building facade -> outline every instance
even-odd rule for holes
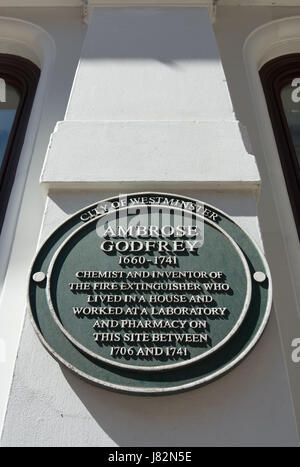
[[[299,442],[300,410],[300,349],[299,283],[300,267],[299,236],[299,160],[300,92],[300,6],[298,0],[241,0],[149,1],[1,0],[0,5],[0,76],[2,80],[3,128],[8,136],[1,157],[1,194],[0,279],[0,313],[1,421],[3,446],[297,446]],[[240,364],[218,379],[187,392],[156,397],[111,392],[90,384],[53,359],[41,344],[26,312],[29,270],[37,249],[69,216],[102,199],[135,192],[156,192],[173,193],[202,201],[228,214],[265,252],[273,281],[273,305],[266,328],[253,349]],[[33,89],[19,87],[10,76],[26,74]]]

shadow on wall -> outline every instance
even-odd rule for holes
[[[292,445],[291,433],[287,429],[284,434],[281,428],[289,415],[278,380],[278,372],[274,371],[271,361],[274,358],[281,362],[280,350],[270,343],[270,334],[276,332],[276,321],[271,317],[262,339],[244,361],[226,375],[207,385],[188,392],[156,397],[128,395],[109,391],[90,384],[81,379],[63,366],[61,368],[66,381],[90,414],[93,421],[92,425],[86,425],[84,420],[82,426],[91,431],[92,443],[98,445],[129,447],[156,446],[186,446],[283,446]],[[257,368],[257,361],[266,361],[266,355],[270,355],[270,360]],[[270,429],[270,416],[274,420]],[[106,435],[111,441],[103,440]]]
[[[118,59],[131,60],[129,59],[156,60],[169,65],[178,60],[219,60],[219,52],[215,43],[207,40],[211,33],[211,26],[207,11],[205,16],[202,11],[193,10],[191,15],[191,9],[174,9],[171,16],[169,8],[165,10],[165,15],[163,9],[134,9],[122,10],[121,16],[118,8],[94,11],[91,23],[101,24],[101,29],[97,28],[97,42],[93,43],[94,36],[87,37],[83,53],[83,59],[111,60]]]
[[[198,446],[210,444],[214,438],[216,443],[226,443],[223,435],[219,441],[219,433],[211,431],[214,424],[209,420],[210,416],[215,422],[215,411],[220,410],[220,418],[223,418],[226,407],[225,394],[223,399],[216,388],[216,384],[179,394],[168,396],[138,396],[122,394],[105,390],[87,383],[71,373],[67,368],[61,367],[63,373],[67,381],[96,422],[112,441],[121,447],[138,446]]]

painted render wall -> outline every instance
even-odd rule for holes
[[[46,56],[46,62],[50,61],[46,77],[47,81],[45,92],[41,97],[45,101],[34,103],[41,107],[41,113],[38,121],[29,125],[27,134],[20,159],[17,173],[0,239],[0,352],[1,350],[0,365],[1,382],[0,387],[0,432],[2,426],[21,332],[25,314],[27,290],[27,282],[28,270],[35,253],[45,205],[45,197],[42,193],[39,183],[40,174],[50,135],[57,121],[63,119],[76,69],[83,39],[86,29],[81,20],[81,13],[79,8],[61,8],[58,15],[56,8],[39,9],[35,8],[0,8],[0,17],[16,18],[39,26],[55,40],[54,56]],[[0,30],[0,42],[4,31]],[[29,143],[33,138],[33,148]],[[32,49],[36,57],[33,44]]]
[[[228,7],[224,8],[219,7],[215,27],[215,32],[230,93],[237,118],[247,129],[256,159],[262,180],[261,191],[258,203],[258,211],[261,230],[266,254],[272,274],[275,311],[279,325],[282,342],[298,423],[298,431],[300,427],[300,400],[299,396],[300,380],[299,363],[293,363],[291,356],[292,349],[291,344],[294,339],[300,336],[300,290],[299,286],[300,264],[300,254],[299,241],[277,151],[272,129],[260,135],[258,124],[257,108],[250,94],[243,46],[249,34],[257,28],[267,23],[284,18],[298,17],[300,26],[300,8],[284,8],[280,7],[272,8],[263,7],[257,8],[245,7],[241,9]],[[289,52],[300,52],[299,44]],[[266,50],[268,38],[266,38]]]
[[[176,192],[201,199],[227,212],[261,245],[256,206],[259,184],[259,178],[252,150],[240,128],[233,111],[213,31],[206,9],[183,9],[99,9],[93,14],[64,122],[56,126],[42,171],[42,181],[48,193],[40,243],[68,216],[82,207],[117,192],[149,190]],[[3,446],[238,446],[293,446],[298,444],[294,412],[276,318],[273,312],[264,334],[254,349],[240,365],[218,380],[206,386],[186,393],[161,397],[140,397],[114,393],[90,385],[56,363],[40,344],[28,319],[23,330],[2,438]],[[160,166],[156,174],[149,160],[149,152],[155,156]],[[133,30],[139,34],[139,40],[135,40]],[[161,146],[165,153],[159,158]]]
[[[244,361],[226,375],[208,385],[192,391],[171,396],[155,397],[132,396],[111,392],[91,385],[79,379],[68,370],[58,365],[40,344],[30,322],[26,320],[21,343],[2,441],[3,446],[213,446],[223,445],[288,446],[297,444],[293,414],[279,342],[276,321],[273,314],[261,339]],[[192,191],[180,189],[180,193],[198,197],[227,211],[258,241],[258,234],[255,199],[249,193]],[[50,194],[47,205],[47,219],[44,223],[42,240],[61,222],[71,213],[99,199],[110,196],[109,192],[99,192],[95,193],[84,191],[58,192]],[[18,424],[14,423],[18,416]]]

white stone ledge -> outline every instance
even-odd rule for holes
[[[125,187],[143,183],[152,184],[181,184],[213,189],[242,189],[244,188],[259,191],[260,179],[254,156],[247,152],[237,121],[156,122],[143,122],[139,121],[123,122],[109,122],[65,121],[58,123],[51,139],[41,176],[41,183],[49,189],[70,189],[104,187],[108,185]]]

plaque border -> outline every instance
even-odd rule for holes
[[[135,395],[167,395],[194,389],[202,385],[207,384],[225,374],[243,360],[246,356],[254,347],[260,338],[266,326],[270,315],[272,304],[272,281],[269,267],[265,257],[256,243],[243,228],[224,211],[208,203],[195,198],[190,197],[184,194],[149,191],[124,193],[117,194],[85,206],[66,218],[41,244],[31,264],[30,273],[28,280],[28,292],[27,297],[29,309],[29,317],[32,325],[40,341],[44,347],[57,362],[62,364],[79,377],[84,380],[102,388],[118,392]],[[94,208],[101,202],[102,203],[121,198],[123,196],[129,197],[134,196],[144,196],[142,195],[174,197],[196,203],[201,203],[227,219],[232,221],[242,232],[258,253],[264,267],[269,284],[268,291],[268,296],[263,317],[256,332],[244,349],[232,360],[215,371],[194,381],[169,387],[160,387],[128,386],[93,377],[70,363],[64,358],[46,341],[35,320],[30,305],[30,284],[32,280],[32,276],[36,271],[32,270],[39,254],[56,232],[64,225],[84,212]],[[84,222],[79,217],[78,221]]]

